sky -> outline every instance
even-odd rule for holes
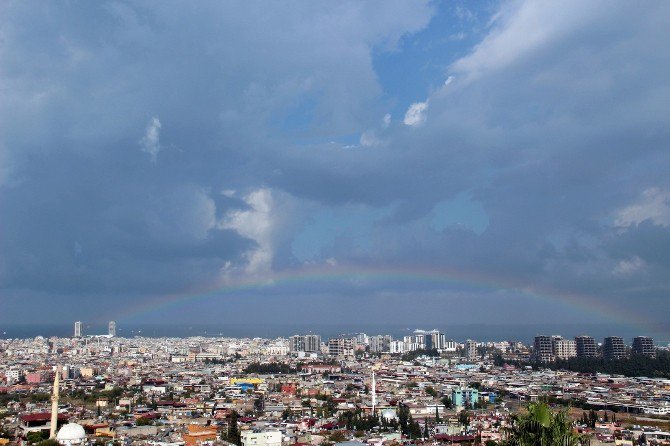
[[[468,323],[611,323],[670,332],[670,91],[670,3],[609,1],[339,1],[335,2],[11,1],[0,2],[0,323],[90,322],[215,323],[261,322],[457,324]]]

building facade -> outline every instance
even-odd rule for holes
[[[533,351],[533,359],[537,361],[544,362],[550,362],[554,360],[553,349],[553,342],[552,337],[543,335],[539,335],[534,338]]]
[[[553,354],[556,359],[563,359],[563,360],[575,357],[577,356],[576,343],[574,340],[562,339],[563,338],[556,339],[556,337],[553,341]]]
[[[653,339],[651,337],[643,336],[638,336],[633,338],[632,351],[633,354],[642,355],[654,358],[656,355],[656,351]]]
[[[81,337],[82,335],[82,322],[80,321],[76,321],[74,324],[74,337]]]
[[[468,360],[472,361],[477,359],[478,355],[477,348],[477,342],[472,340],[466,340],[465,344],[464,345],[464,350],[465,356]]]
[[[621,337],[612,336],[604,338],[603,347],[603,358],[606,360],[615,360],[624,358],[626,355],[626,351],[625,346]]]
[[[355,339],[347,338],[335,338],[329,340],[328,345],[328,354],[331,356],[341,358],[347,358],[354,357],[355,345]]]
[[[576,349],[576,353],[578,357],[597,357],[597,346],[593,337],[584,335],[582,336],[578,336],[574,338],[575,342]]]

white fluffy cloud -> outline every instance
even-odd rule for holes
[[[424,102],[419,102],[411,104],[406,113],[403,121],[405,125],[414,127],[422,125],[426,120],[426,113],[428,106],[428,101]]]
[[[161,122],[157,117],[153,117],[150,121],[146,128],[145,133],[140,142],[142,150],[150,155],[152,162],[156,162],[157,156],[161,149],[160,138]]]
[[[617,214],[615,224],[620,227],[627,227],[648,220],[657,225],[662,226],[670,226],[670,193],[655,187],[644,190],[639,201],[636,203],[620,210]]]
[[[271,271],[273,256],[273,248],[272,243],[274,202],[271,190],[267,188],[261,188],[251,192],[244,197],[244,201],[248,205],[248,209],[240,209],[229,211],[220,224],[221,229],[232,229],[241,235],[254,241],[256,245],[244,254],[247,262],[244,268],[244,272],[251,275],[265,274]]]

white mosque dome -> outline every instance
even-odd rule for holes
[[[78,445],[83,444],[86,438],[86,434],[84,428],[80,425],[76,423],[69,423],[60,428],[57,434],[56,439],[61,445]]]

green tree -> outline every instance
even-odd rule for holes
[[[35,431],[33,432],[28,432],[26,435],[26,439],[31,443],[38,443],[44,440],[48,437],[41,431]]]
[[[232,411],[228,425],[228,428],[223,439],[231,443],[238,445],[240,445],[240,433],[238,425],[238,414],[236,411]]]
[[[505,429],[506,439],[502,442],[503,446],[579,446],[586,443],[588,437],[580,435],[573,430],[572,423],[565,410],[554,413],[545,403],[530,403],[527,413],[513,415],[510,426]]]
[[[438,395],[437,391],[431,386],[427,386],[425,389],[426,394],[427,394],[433,397],[434,398],[436,398]]]
[[[458,416],[458,420],[459,424],[463,425],[466,429],[469,425],[470,419],[470,414],[467,410],[462,410],[459,414]]]
[[[410,439],[415,439],[421,437],[422,433],[421,428],[418,422],[413,420],[410,414],[409,421],[408,431]]]
[[[408,407],[404,404],[400,404],[398,410],[398,415],[399,425],[401,430],[401,434],[405,435],[409,435],[409,428],[410,412]]]

